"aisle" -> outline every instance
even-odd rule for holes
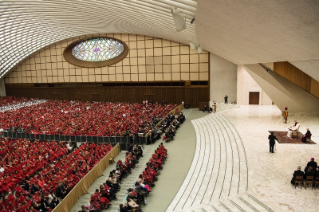
[[[195,109],[183,110],[186,117],[185,121],[178,130],[174,139],[174,140],[168,143],[164,143],[164,145],[168,150],[168,158],[161,171],[161,173],[158,177],[159,180],[155,182],[156,185],[146,199],[147,199],[147,206],[142,206],[143,212],[151,211],[154,212],[164,212],[178,191],[187,174],[194,156],[195,144],[196,139],[194,130],[190,120],[199,118],[209,114],[208,113],[204,113]],[[132,173],[122,180],[121,189],[117,194],[118,200],[111,200],[111,208],[102,211],[114,212],[118,212],[119,205],[126,203],[127,188],[134,188],[134,184],[145,167],[145,165],[151,157],[154,152],[162,141],[158,140],[152,145],[145,145],[143,151],[145,156],[140,158],[139,162],[133,170],[132,168]],[[88,194],[82,195],[70,212],[76,212],[81,209],[81,205],[86,205],[89,201],[90,197],[99,186],[104,183],[111,170],[115,169],[116,164],[114,162],[104,170],[103,175],[96,180],[88,190]],[[116,161],[125,159],[125,151],[123,151],[114,159]]]
[[[168,151],[168,158],[162,170],[155,187],[150,194],[147,199],[147,205],[143,207],[143,212],[164,212],[167,208],[173,199],[180,188],[189,170],[195,154],[196,137],[194,129],[192,125],[191,120],[196,119],[208,115],[208,113],[204,113],[195,109],[192,109],[183,111],[186,117],[186,120],[181,126],[178,130],[174,139],[172,142],[164,144]]]

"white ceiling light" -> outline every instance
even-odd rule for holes
[[[190,46],[191,50],[195,50],[196,48],[196,44],[192,42],[190,42]]]
[[[179,32],[185,29],[186,29],[186,23],[185,19],[183,15],[179,13],[177,8],[175,8],[171,10],[172,14],[176,29],[177,32]]]

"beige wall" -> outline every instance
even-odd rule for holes
[[[259,84],[267,93],[273,100],[275,105],[282,110],[287,107],[290,114],[299,113],[303,113],[307,114],[312,113],[319,113],[319,99],[298,86],[289,80],[283,77],[277,73],[273,71],[266,72],[259,64],[255,64],[253,65],[244,65],[247,71]]]
[[[6,92],[5,87],[4,79],[0,79],[0,96],[6,96]]]
[[[237,104],[242,105],[248,105],[249,103],[249,92],[260,92],[260,98],[259,105],[272,105],[272,101],[269,97],[262,89],[246,70],[244,66],[238,65],[237,68],[237,80],[238,78],[237,85]]]
[[[224,96],[228,94],[228,103],[237,102],[237,65],[234,64],[218,56],[211,53],[210,54],[210,100],[216,102],[224,102]]]
[[[9,75],[5,79],[5,84],[18,83],[54,83],[77,82],[130,82],[179,81],[208,81],[209,71],[209,55],[205,50],[200,54],[195,50],[191,50],[189,46],[182,44],[162,39],[144,36],[127,34],[99,34],[102,36],[115,37],[125,42],[129,47],[129,54],[125,59],[113,65],[100,68],[83,68],[75,66],[69,63],[64,59],[63,54],[64,49],[74,41],[88,37],[95,37],[100,35],[92,35],[73,38],[54,44],[36,53],[15,67]]]

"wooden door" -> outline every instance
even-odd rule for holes
[[[249,104],[252,105],[259,105],[259,100],[260,92],[249,92]]]

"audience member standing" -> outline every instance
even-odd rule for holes
[[[268,138],[269,140],[270,152],[273,153],[274,153],[274,150],[275,140],[277,140],[277,139],[273,132],[271,132],[271,136],[270,134]]]
[[[228,104],[228,97],[229,96],[225,95],[224,100],[225,100],[225,104]]]

